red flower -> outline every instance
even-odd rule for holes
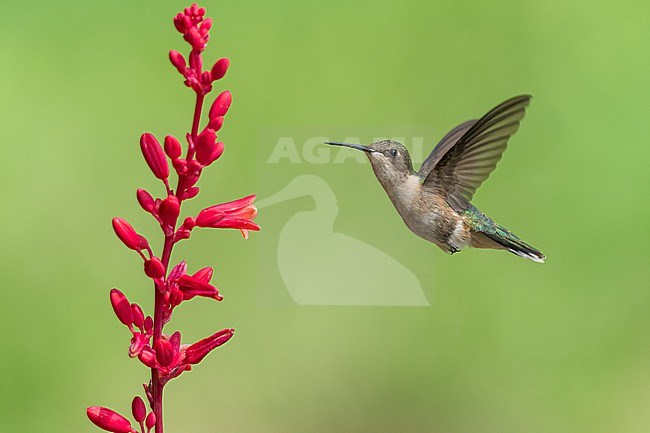
[[[178,287],[183,292],[185,300],[190,299],[195,296],[200,296],[212,298],[220,301],[224,298],[219,293],[217,288],[209,283],[200,278],[186,274],[180,277],[178,281]]]
[[[255,195],[251,195],[246,197],[233,201],[212,206],[202,210],[196,218],[196,225],[200,227],[209,228],[232,228],[241,230],[245,238],[248,236],[248,230],[259,231],[261,227],[252,221],[257,215],[257,208],[252,204],[255,199]]]
[[[226,343],[233,335],[235,330],[233,329],[224,329],[219,331],[211,336],[194,343],[185,350],[185,362],[189,364],[196,364],[202,361],[203,358],[210,352],[216,348]]]
[[[148,131],[140,136],[140,148],[149,169],[164,185],[164,191],[153,194],[144,189],[138,189],[136,195],[139,206],[159,224],[163,233],[162,252],[156,255],[147,240],[122,218],[113,218],[112,226],[120,241],[137,252],[144,265],[144,273],[152,280],[154,293],[153,314],[147,316],[139,304],[131,303],[121,291],[114,289],[110,292],[111,305],[118,319],[129,329],[131,336],[128,354],[153,370],[151,382],[143,385],[146,399],[136,396],[131,403],[131,411],[142,433],[149,433],[153,428],[159,433],[163,432],[162,390],[167,383],[203,360],[211,351],[224,344],[233,336],[234,330],[229,328],[220,331],[191,345],[181,344],[181,335],[178,331],[169,336],[164,330],[176,308],[183,302],[196,297],[205,297],[219,300],[223,299],[217,287],[211,283],[213,268],[205,267],[190,275],[184,260],[168,271],[174,245],[181,240],[188,239],[196,226],[240,229],[246,238],[249,230],[260,230],[259,226],[253,222],[257,214],[253,195],[227,203],[220,204],[203,209],[198,216],[181,218],[182,203],[199,195],[198,183],[204,169],[222,157],[224,145],[217,137],[232,102],[232,93],[224,90],[206,110],[205,105],[211,103],[206,97],[229,70],[230,62],[228,58],[221,58],[204,71],[205,62],[202,54],[209,40],[213,21],[205,16],[205,9],[193,4],[174,17],[174,25],[192,47],[186,55],[174,50],[169,51],[169,59],[174,67],[183,77],[185,85],[194,91],[196,99],[192,121],[183,143],[173,135],[167,135],[162,144]],[[104,407],[94,406],[87,409],[87,417],[100,428],[113,433],[136,433],[131,424],[123,415]],[[174,189],[170,182],[170,161],[172,170],[179,177]],[[209,113],[204,122],[200,117],[204,111]],[[147,413],[146,400],[153,411]]]

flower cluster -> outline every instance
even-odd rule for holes
[[[257,215],[253,195],[236,200],[207,207],[194,216],[188,216],[179,224],[183,202],[194,198],[199,194],[198,182],[204,168],[210,166],[223,155],[224,145],[217,136],[232,102],[232,94],[228,91],[221,92],[211,104],[205,126],[201,129],[201,115],[206,95],[212,91],[214,82],[224,77],[230,65],[228,58],[219,59],[210,70],[203,70],[202,54],[210,37],[209,32],[213,24],[211,19],[205,17],[205,9],[194,4],[174,17],[174,25],[191,47],[188,60],[179,52],[172,50],[169,56],[172,64],[183,76],[185,85],[191,88],[197,96],[191,130],[185,137],[187,144],[184,148],[179,139],[172,135],[167,135],[162,144],[152,133],[144,133],[140,139],[140,148],[146,163],[153,174],[164,185],[164,196],[156,198],[144,189],[137,189],[136,198],[141,208],[152,216],[160,226],[164,237],[164,244],[160,256],[155,255],[148,240],[123,218],[114,218],[112,224],[116,235],[126,247],[137,252],[143,262],[144,274],[154,282],[154,316],[146,315],[138,304],[130,302],[124,293],[117,289],[110,290],[110,301],[117,318],[131,333],[129,356],[137,359],[151,370],[151,379],[143,388],[151,410],[147,411],[144,400],[137,395],[132,401],[132,414],[142,433],[147,433],[155,427],[155,433],[163,433],[162,412],[162,391],[166,383],[203,360],[208,353],[227,342],[234,335],[234,329],[225,328],[193,344],[182,344],[180,332],[164,333],[163,328],[170,320],[175,309],[182,303],[199,296],[220,301],[224,298],[212,282],[213,268],[205,267],[189,274],[185,260],[170,267],[172,250],[175,244],[189,238],[195,227],[239,229],[246,239],[250,232],[261,228],[253,221]],[[130,421],[118,413],[105,407],[95,406],[87,408],[88,418],[101,429],[116,433],[136,433]],[[174,189],[170,183],[171,172],[176,173],[177,183]]]

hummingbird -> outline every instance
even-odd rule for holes
[[[408,228],[416,235],[435,244],[450,255],[466,247],[504,250],[542,264],[546,257],[537,249],[526,243],[506,228],[496,223],[471,203],[474,193],[495,168],[507,146],[508,140],[517,130],[531,99],[531,95],[519,95],[502,102],[478,120],[471,120],[461,123],[444,136],[423,163],[419,171],[414,170],[409,152],[401,143],[389,140],[376,141],[367,146],[341,142],[325,142],[329,145],[347,147],[365,152],[376,176]]]

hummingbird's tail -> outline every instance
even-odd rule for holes
[[[546,256],[535,248],[521,240],[521,239],[507,229],[497,224],[475,207],[471,205],[464,213],[465,221],[471,228],[471,237],[470,246],[477,248],[505,249],[517,255],[539,263],[544,263]]]
[[[546,257],[542,252],[523,241],[511,232],[504,228],[497,225],[493,233],[488,233],[484,232],[482,233],[512,253],[524,258],[526,258],[539,263],[544,263]]]

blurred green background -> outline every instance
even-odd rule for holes
[[[214,264],[217,282],[226,298],[222,304],[199,299],[180,309],[168,328],[182,330],[185,341],[195,340],[223,327],[237,328],[236,338],[166,390],[166,432],[495,432],[647,432],[650,428],[650,271],[647,247],[650,236],[650,182],[648,133],[650,4],[639,1],[551,2],[494,1],[434,2],[353,1],[344,3],[204,1],[216,22],[206,59],[230,56],[233,65],[224,82],[236,98],[221,136],[228,144],[223,159],[201,179],[203,192],[187,211],[261,190],[268,181],[256,171],[257,155],[269,149],[257,138],[261,128],[340,126],[428,126],[442,134],[458,123],[481,114],[502,100],[523,92],[535,95],[530,111],[495,173],[476,194],[475,204],[548,255],[547,264],[538,265],[502,252],[469,251],[450,257],[406,230],[366,165],[322,169],[338,195],[340,210],[335,228],[391,252],[417,273],[433,306],[425,308],[263,306],[258,302],[264,279],[256,274],[257,264],[276,260],[256,253],[261,239],[280,230],[263,211],[258,220],[264,230],[245,243],[236,231],[200,232],[175,250],[175,259],[188,258],[192,269]],[[157,229],[135,204],[137,186],[160,192],[142,160],[137,142],[141,131],[182,136],[189,127],[193,99],[167,60],[168,49],[186,49],[170,20],[185,2],[40,2],[4,4],[0,19],[2,151],[2,278],[0,423],[1,431],[98,432],[85,418],[84,407],[100,403],[126,413],[146,374],[144,367],[126,356],[129,334],[111,312],[107,291],[115,285],[150,310],[151,290],[137,258],[116,240],[109,225],[112,216],[122,215],[152,239],[159,239]],[[311,206],[307,200],[289,203],[295,209]],[[314,254],[337,254],[314,247]]]

